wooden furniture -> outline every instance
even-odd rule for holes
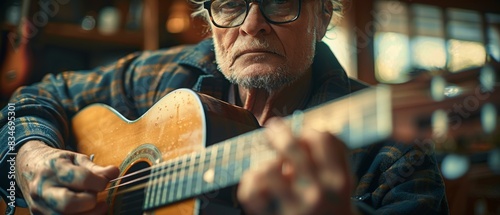
[[[108,0],[104,1],[90,0],[86,1],[82,0],[77,0],[55,6],[44,7],[40,4],[32,4],[29,14],[27,18],[34,26],[40,30],[41,42],[49,44],[56,44],[76,49],[89,50],[131,49],[136,50],[153,50],[178,44],[190,43],[194,43],[200,40],[205,36],[200,33],[194,33],[194,31],[200,32],[200,24],[199,20],[182,20],[187,23],[181,23],[187,26],[182,31],[174,32],[170,32],[167,28],[167,23],[172,19],[177,18],[172,16],[181,13],[185,17],[190,18],[191,9],[187,2],[182,0],[171,1],[155,0]],[[119,27],[117,31],[113,33],[107,34],[99,30],[99,26],[103,25],[100,19],[105,8],[115,8],[119,13]],[[85,18],[94,19],[96,23],[94,28],[88,29],[84,29],[83,24]],[[45,16],[40,14],[45,14],[49,18],[49,22],[39,21]]]
[[[50,1],[12,0],[2,2],[0,12],[0,67],[2,80],[12,78],[8,82],[12,85],[16,82],[15,86],[10,86],[0,94],[0,105],[3,106],[14,89],[22,85],[27,85],[39,81],[48,73],[58,73],[70,70],[87,70],[110,63],[133,52],[147,50],[155,50],[181,44],[190,44],[198,42],[207,36],[203,21],[191,18],[192,7],[186,0],[90,0]],[[110,9],[118,12],[119,16],[115,16],[118,27],[115,31],[109,32],[103,31],[101,27],[107,22],[103,17],[104,11]],[[23,74],[23,80],[13,79],[15,72],[11,67],[4,69],[2,65],[18,65],[22,64],[31,69]],[[23,59],[12,56],[20,46],[27,49]],[[21,32],[19,26],[24,26],[26,30]],[[21,44],[14,42],[20,39],[24,39]]]

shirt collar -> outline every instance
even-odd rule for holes
[[[223,74],[218,70],[218,66],[215,59],[215,53],[214,48],[213,39],[209,38],[202,41],[196,45],[189,49],[185,49],[180,55],[178,62],[179,64],[184,65],[190,66],[202,71],[205,75],[211,75],[218,78],[224,78]]]

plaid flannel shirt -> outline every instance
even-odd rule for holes
[[[24,143],[30,140],[41,140],[52,147],[68,149],[74,148],[66,143],[70,136],[69,121],[79,110],[92,103],[103,103],[112,107],[129,119],[137,118],[147,111],[154,103],[173,90],[180,88],[190,88],[222,100],[227,100],[230,84],[218,70],[215,58],[213,42],[210,38],[194,46],[181,46],[163,50],[142,52],[131,54],[112,64],[89,71],[72,71],[59,74],[46,76],[43,81],[34,85],[20,88],[9,101],[15,105],[15,144],[11,147],[7,144],[8,130],[8,110],[5,106],[0,114],[0,151],[1,193],[3,198],[8,197],[9,180],[5,173],[9,171],[9,160],[14,152]],[[365,213],[390,214],[448,214],[444,184],[438,169],[434,155],[428,144],[403,145],[388,141],[352,151],[351,160],[352,171],[358,181],[352,197],[353,202]],[[348,77],[328,47],[323,43],[318,43],[313,68],[313,89],[307,105],[308,108],[345,95],[366,86]],[[26,206],[17,187],[17,205]]]

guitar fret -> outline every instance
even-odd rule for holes
[[[183,184],[186,182],[185,175],[185,170],[188,156],[183,156],[183,159],[181,160],[181,164],[180,166],[182,167],[179,174],[179,184],[178,186],[176,198],[179,199],[182,197],[183,191],[182,193],[183,188]]]
[[[364,135],[362,131],[361,132],[359,131],[363,129],[363,116],[361,116],[357,114],[352,114],[349,109],[348,111],[349,119],[348,127],[349,125],[349,140],[356,142],[362,140]],[[357,113],[359,111],[358,110],[362,112],[363,111],[358,109],[362,109],[362,107],[353,107],[353,112]]]
[[[208,147],[205,151],[178,158],[163,165],[159,168],[154,168],[150,189],[154,190],[148,194],[149,200],[148,207],[150,208],[175,202],[184,198],[191,197],[207,192],[234,184],[238,182],[243,172],[253,166],[257,166],[262,161],[273,157],[267,145],[258,143],[262,141],[262,137],[252,138],[253,132],[252,135],[244,135],[213,146]]]
[[[153,177],[153,184],[152,188],[153,192],[152,195],[152,199],[155,205],[158,205],[160,201],[159,202],[160,198],[159,199],[157,195],[158,195],[158,186],[160,175],[160,174],[162,170],[157,170],[164,167],[160,166],[160,168],[155,168],[155,171]],[[160,172],[160,173],[157,172],[161,171]]]
[[[197,171],[196,170],[197,175],[197,179],[195,185],[195,194],[201,194],[203,179],[203,174],[205,167],[205,162],[207,154],[211,152],[209,151],[205,151],[207,152],[201,153],[200,158],[198,163],[199,163]]]
[[[203,190],[206,192],[207,190],[211,190],[214,187],[215,183],[215,173],[216,175],[215,168],[215,163],[217,158],[218,150],[218,145],[214,145],[212,146],[211,147],[211,154],[209,160],[209,164],[208,169],[204,171],[203,176],[203,181],[205,182],[204,184],[205,186]]]
[[[214,170],[215,168],[215,178],[214,182],[216,185],[217,189],[221,188],[221,185],[226,184],[227,179],[229,172],[228,174],[227,167],[227,163],[224,162],[225,158],[225,153],[227,142],[224,143],[219,145],[217,152],[218,150],[218,155],[216,158],[215,165]]]
[[[195,180],[194,175],[194,169],[196,168],[195,163],[196,165],[196,159],[199,158],[198,153],[192,153],[190,159],[188,168],[188,172],[186,190],[184,196],[189,195],[191,192],[193,184],[192,182]]]
[[[162,196],[164,200],[161,201],[164,203],[170,201],[171,201],[171,197],[175,191],[176,185],[175,180],[176,170],[178,163],[178,158],[176,158],[166,165],[166,170],[163,170],[166,172],[165,177],[165,181],[166,185],[165,189],[162,193]]]
[[[213,184],[214,184],[213,188],[218,189],[221,187],[220,185],[226,184],[228,175],[229,174],[227,170],[227,163],[223,162],[228,158],[225,158],[225,151],[227,147],[228,143],[226,142],[224,143],[219,145],[218,149],[217,150],[217,155],[214,162],[214,168],[213,166],[214,172],[214,179]]]
[[[172,186],[168,192],[168,200],[169,202],[173,201],[174,195],[177,189],[177,176],[178,170],[177,170],[179,162],[177,158],[175,161],[174,159],[174,163],[172,167],[172,175],[170,176],[172,180],[171,183]]]
[[[391,106],[390,88],[379,86],[378,87],[357,92],[348,97],[345,97],[332,103],[328,103],[310,110],[305,113],[305,124],[319,131],[327,131],[333,134],[346,143],[348,148],[359,148],[371,143],[387,138],[392,133]]]
[[[231,153],[231,149],[234,148],[230,141],[229,143],[224,144],[224,158],[221,162],[226,164],[226,169],[225,167],[226,173],[226,181],[232,181],[234,176],[234,159],[232,159]]]
[[[238,138],[231,144],[230,153],[230,162],[233,166],[232,173],[233,171],[233,175],[232,179],[233,181],[236,176],[236,175],[240,174],[238,171],[239,161],[237,158],[238,148],[240,144],[240,138]]]
[[[252,145],[247,135],[246,135],[244,136],[243,137],[243,144],[242,148],[243,150],[241,151],[242,163],[241,174],[243,174],[243,172],[251,168],[252,159],[254,147]],[[247,152],[249,154],[244,154]]]
[[[254,143],[251,148],[250,151],[251,155],[250,156],[250,168],[253,168],[251,169],[258,167],[259,162],[262,158],[263,154],[262,152],[263,144],[260,142],[254,141],[252,137],[249,136],[250,140],[249,143]]]
[[[166,200],[166,196],[168,191],[169,193],[169,178],[168,169],[169,171],[168,165],[162,165],[162,167],[161,174],[160,174],[163,181],[160,182],[160,197],[161,195],[160,200],[161,202],[165,202]]]
[[[241,138],[238,138],[238,146],[236,147],[236,151],[237,151],[235,156],[238,160],[239,164],[237,167],[235,176],[238,177],[240,177],[243,173],[244,170],[246,170],[245,162],[243,162],[249,160],[249,158],[244,154],[246,146],[248,145],[243,137],[239,137]]]
[[[148,181],[145,194],[145,204],[144,202],[145,207],[143,208],[148,208],[152,206],[152,199],[151,199],[153,195],[151,194],[152,190],[152,183],[151,176],[153,173],[155,168],[152,168],[151,172],[150,170],[150,175]]]

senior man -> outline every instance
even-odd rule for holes
[[[388,141],[353,151],[346,150],[344,144],[328,133],[316,131],[306,127],[297,135],[279,118],[297,110],[303,110],[340,97],[364,87],[360,82],[349,79],[328,47],[321,42],[334,16],[339,16],[342,5],[336,0],[192,0],[199,5],[196,15],[204,16],[210,24],[212,37],[192,46],[183,46],[157,51],[132,54],[110,65],[83,72],[79,71],[47,76],[42,82],[19,89],[10,100],[16,107],[15,131],[16,169],[16,181],[22,191],[17,200],[19,205],[27,205],[33,213],[52,214],[99,214],[108,210],[106,204],[97,200],[96,193],[104,190],[108,182],[118,176],[119,170],[113,166],[102,167],[95,164],[85,155],[71,151],[69,121],[81,109],[93,103],[103,103],[113,107],[129,119],[138,118],[167,93],[179,88],[190,88],[241,107],[251,112],[266,131],[270,144],[277,152],[278,158],[246,172],[243,176],[237,189],[238,208],[242,208],[246,214],[345,214],[368,213],[395,214],[439,214],[448,212],[443,181],[439,173],[432,150],[422,153],[421,148]],[[8,110],[5,106],[0,117],[2,145],[2,173],[8,170],[7,155]],[[2,178],[2,193],[5,198],[9,184]],[[410,160],[420,155],[418,166]],[[413,169],[412,174],[400,175],[408,169]]]

